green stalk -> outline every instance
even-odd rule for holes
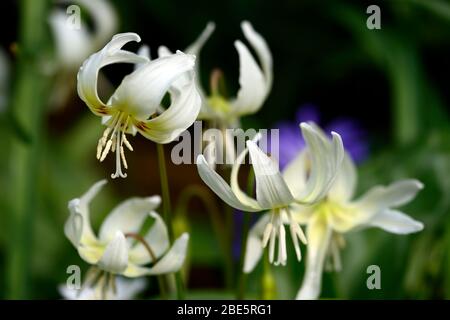
[[[164,148],[162,144],[157,144],[157,149],[161,186],[163,214],[164,219],[168,229],[170,243],[173,243],[174,239],[173,225],[172,221],[171,212],[171,207],[168,178],[165,159]],[[177,299],[181,300],[184,299],[184,288],[182,276],[181,271],[175,273],[175,278],[177,290]]]
[[[247,212],[243,212],[244,217],[243,218],[241,245],[241,250],[239,268],[240,277],[239,280],[239,284],[237,290],[237,299],[242,301],[245,297],[245,294],[247,278],[247,274],[243,272],[244,262],[244,258],[245,260],[247,246],[246,245],[250,224],[251,214]],[[255,183],[254,176],[254,170],[250,169],[247,182],[247,194],[252,195],[253,193]]]
[[[6,269],[7,299],[23,299],[28,297],[27,289],[31,286],[30,280],[33,225],[34,214],[37,209],[38,193],[38,170],[41,148],[40,146],[46,98],[48,80],[43,71],[43,60],[46,47],[47,27],[46,23],[48,1],[22,0],[19,4],[20,18],[17,68],[11,103],[11,115],[21,132],[25,133],[26,139],[17,134],[12,137],[10,155],[11,174],[10,203],[10,232],[7,256]]]

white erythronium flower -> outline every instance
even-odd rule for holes
[[[306,239],[300,227],[293,217],[289,208],[293,203],[313,204],[319,201],[326,195],[334,180],[343,158],[344,151],[342,141],[339,135],[333,132],[332,142],[325,139],[318,133],[314,127],[303,122],[300,126],[307,145],[308,151],[312,159],[311,166],[311,173],[305,184],[300,187],[292,184],[292,179],[297,179],[296,174],[285,178],[280,174],[277,163],[256,146],[256,139],[247,141],[247,148],[238,156],[231,173],[231,187],[208,165],[202,154],[197,159],[198,171],[202,179],[221,199],[234,208],[244,211],[251,212],[270,211],[259,224],[263,234],[263,239],[257,243],[253,241],[247,245],[248,264],[256,263],[265,247],[269,244],[269,259],[272,264],[274,260],[276,238],[278,237],[278,258],[275,264],[285,265],[287,259],[284,220],[290,224],[290,231],[298,260],[302,259],[298,239],[305,243]],[[238,185],[238,174],[241,165],[244,161],[247,153],[249,153],[256,181],[256,199],[244,193]],[[246,272],[250,271],[253,267],[246,266]]]
[[[93,266],[97,276],[91,276],[89,282],[98,277],[98,273],[103,274],[102,279],[116,275],[121,275],[132,278],[148,275],[155,275],[176,272],[181,268],[185,258],[189,236],[186,232],[178,238],[170,248],[168,233],[165,223],[162,219],[154,210],[160,203],[160,197],[156,196],[145,198],[131,198],[118,205],[106,218],[100,228],[98,237],[94,234],[90,222],[89,203],[106,183],[105,179],[93,185],[82,197],[71,200],[69,206],[70,214],[64,229],[66,236],[76,248],[81,258]],[[148,216],[155,221],[144,237],[139,234],[144,223]],[[109,281],[104,280],[106,286],[110,286]],[[152,263],[151,267],[145,266]]]
[[[194,73],[195,56],[182,53],[181,51],[150,61],[147,57],[120,49],[127,43],[133,41],[140,42],[140,37],[134,33],[123,33],[114,36],[110,42],[100,51],[90,56],[83,64],[78,74],[78,94],[95,115],[102,117],[102,122],[107,127],[99,141],[97,151],[97,158],[102,162],[110,151],[116,152],[116,172],[112,174],[112,178],[127,176],[122,171],[122,163],[126,169],[127,165],[124,152],[124,145],[132,152],[132,148],[125,134],[135,135],[138,131],[146,138],[158,143],[168,143],[174,140],[195,121],[200,109],[201,99],[196,88]],[[108,64],[119,63],[136,63],[139,67],[132,73],[124,77],[122,82],[110,98],[106,104],[97,95],[97,79],[99,70]],[[161,101],[167,92],[170,96],[171,105],[159,115]]]
[[[117,17],[115,11],[108,1],[104,0],[60,0],[56,2],[68,5],[78,5],[82,7],[92,19],[94,26],[94,31],[90,32],[86,23],[79,17],[79,25],[75,25],[76,19],[71,20],[69,15],[76,15],[78,12],[68,12],[60,8],[53,9],[49,18],[49,22],[54,36],[56,48],[57,57],[62,68],[74,70],[77,70],[80,64],[92,53],[100,48],[108,41],[115,31],[117,27]]]
[[[78,289],[72,289],[65,285],[60,285],[58,289],[62,297],[67,300],[130,300],[134,298],[139,294],[144,291],[147,283],[146,279],[142,278],[129,279],[122,277],[116,277],[114,286],[107,287],[105,292],[101,282],[93,286],[88,286]]]
[[[273,76],[272,65],[272,57],[266,42],[262,36],[254,30],[252,26],[248,21],[244,21],[241,25],[242,31],[256,53],[262,66],[260,67],[246,45],[237,39],[234,44],[238,52],[240,65],[240,73],[239,80],[240,88],[236,97],[229,99],[222,96],[215,88],[211,88],[211,94],[208,98],[202,90],[203,102],[199,118],[211,120],[216,120],[227,125],[236,123],[241,116],[255,113],[260,109],[271,89]],[[214,23],[210,22],[197,40],[186,49],[187,52],[198,56],[202,47],[215,29]]]
[[[63,106],[68,98],[72,95],[73,89],[76,85],[76,75],[79,67],[83,62],[91,54],[103,47],[110,39],[117,29],[117,17],[113,7],[107,0],[54,0],[58,3],[65,4],[64,8],[59,7],[55,7],[52,11],[49,17],[49,23],[53,34],[56,58],[50,70],[55,75],[54,86],[49,102],[51,107],[57,108]],[[87,15],[90,17],[93,23],[93,29],[91,32],[84,19]],[[77,6],[81,6],[82,12],[77,11]]]
[[[227,164],[233,163],[236,157],[234,138],[228,128],[236,128],[240,126],[240,117],[256,113],[263,105],[271,89],[273,80],[272,55],[266,42],[262,36],[256,32],[248,21],[242,21],[241,26],[244,35],[255,52],[260,64],[256,60],[247,46],[239,40],[235,40],[234,44],[239,56],[240,71],[239,80],[240,88],[235,96],[229,97],[219,90],[222,73],[217,69],[211,73],[210,90],[203,90],[198,76],[197,81],[202,100],[202,105],[198,119],[209,120],[213,126],[222,130],[224,134],[223,140],[211,140],[204,136],[204,141],[209,141],[205,157],[209,164],[214,166],[216,163]],[[186,53],[195,54],[198,58],[202,48],[215,29],[215,24],[210,22],[198,38],[186,49]],[[198,75],[199,64],[198,59],[196,65]],[[221,160],[218,160],[220,154]]]
[[[424,228],[422,223],[395,209],[413,200],[419,190],[423,188],[423,184],[416,180],[401,180],[386,186],[375,186],[364,195],[355,200],[353,198],[357,180],[357,174],[355,165],[348,154],[346,154],[337,177],[327,195],[319,202],[312,206],[308,207],[297,205],[291,207],[294,218],[298,223],[307,225],[307,237],[308,245],[306,267],[303,283],[297,295],[297,299],[316,299],[320,296],[322,272],[327,258],[331,261],[336,271],[340,270],[341,266],[339,249],[345,244],[342,234],[354,230],[358,230],[367,227],[378,227],[389,232],[399,234],[407,234],[420,231]],[[285,177],[291,177],[287,183],[294,188],[300,188],[305,185],[307,176],[312,173],[310,168],[311,161],[305,152],[301,152],[287,167],[284,172]],[[291,173],[296,173],[295,178]]]

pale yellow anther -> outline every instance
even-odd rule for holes
[[[111,148],[112,144],[112,140],[110,138],[107,143],[105,149],[104,149],[100,159],[100,162],[104,161],[104,160],[109,152]]]

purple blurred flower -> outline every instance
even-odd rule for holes
[[[358,122],[350,118],[340,117],[324,125],[320,121],[320,115],[317,107],[311,104],[307,104],[300,107],[296,114],[295,121],[285,121],[277,123],[274,127],[279,129],[279,158],[280,167],[283,168],[305,147],[305,143],[300,132],[299,123],[304,122],[312,121],[321,126],[328,135],[333,130],[340,134],[343,140],[345,148],[355,162],[359,163],[367,157],[369,150],[367,139],[367,135],[365,131]]]

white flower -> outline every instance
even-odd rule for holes
[[[102,162],[110,151],[116,152],[116,171],[111,178],[126,177],[121,168],[122,164],[127,168],[124,151],[124,144],[129,150],[133,150],[125,135],[139,132],[146,138],[159,143],[169,143],[176,138],[194,122],[198,114],[201,102],[194,79],[194,72],[195,56],[179,52],[150,61],[147,57],[120,49],[130,41],[140,42],[139,36],[134,33],[122,33],[114,36],[110,42],[100,51],[90,56],[83,64],[78,74],[78,94],[95,115],[102,116],[103,124],[107,127],[99,141],[97,151],[97,158]],[[107,65],[121,62],[139,64],[135,71],[125,77],[106,104],[100,99],[97,93],[97,79],[99,70]],[[170,95],[171,106],[157,116],[162,100],[167,91]]]
[[[50,15],[49,20],[50,26],[54,35],[57,57],[61,67],[66,69],[77,70],[80,64],[92,53],[97,50],[106,43],[116,30],[117,26],[117,17],[115,12],[107,0],[62,0],[58,2],[68,5],[80,5],[92,19],[94,26],[94,31],[90,32],[88,27],[85,22],[81,19],[79,28],[69,23],[69,15],[74,13],[69,13],[62,9],[58,8],[53,9]]]
[[[62,297],[67,300],[131,300],[145,289],[147,282],[145,278],[127,279],[122,277],[118,277],[114,279],[115,283],[114,286],[109,286],[105,292],[100,282],[93,286],[87,286],[78,290],[69,288],[65,285],[60,285],[58,289]]]
[[[310,207],[295,205],[291,207],[294,218],[298,223],[307,225],[307,237],[308,245],[305,278],[296,299],[317,299],[320,294],[322,273],[327,257],[334,265],[334,270],[339,271],[341,267],[340,256],[340,249],[344,244],[343,233],[368,227],[378,227],[391,233],[402,234],[417,232],[423,229],[423,224],[415,220],[398,210],[394,209],[411,201],[422,188],[422,184],[416,180],[401,180],[386,186],[376,186],[356,200],[352,201],[357,181],[357,174],[355,166],[350,157],[346,154],[337,177],[328,193],[321,201]],[[291,177],[288,184],[294,188],[301,188],[306,182],[306,177],[311,174],[310,165],[314,162],[307,153],[302,152],[285,168],[284,177]],[[258,239],[253,231],[252,242]],[[295,179],[292,173],[296,172]],[[255,230],[259,228],[257,223]]]
[[[260,109],[271,89],[273,76],[272,65],[272,57],[266,42],[262,36],[256,32],[248,21],[244,21],[241,25],[242,31],[256,53],[261,63],[261,68],[257,63],[247,46],[237,39],[234,44],[238,52],[240,67],[240,73],[239,80],[240,88],[235,98],[227,99],[218,92],[213,92],[208,98],[202,90],[203,103],[199,117],[203,119],[211,119],[220,121],[229,124],[235,123],[241,116],[255,113]],[[199,56],[202,47],[215,29],[214,23],[209,23],[206,28],[196,41],[186,49],[186,52]]]
[[[154,210],[160,204],[160,197],[156,196],[145,198],[131,198],[118,205],[106,218],[100,228],[98,238],[94,233],[90,224],[89,211],[90,202],[105,184],[107,180],[102,180],[93,185],[81,198],[72,199],[69,203],[70,214],[64,229],[66,236],[76,248],[81,258],[105,273],[115,275],[121,275],[132,278],[147,275],[153,275],[176,272],[181,268],[184,261],[189,237],[186,233],[180,236],[169,249],[168,231],[162,219]],[[144,222],[149,217],[155,221],[149,231],[143,236],[139,235]],[[153,263],[151,267],[144,266]]]
[[[257,147],[254,141],[247,141],[247,149],[239,155],[232,168],[231,177],[231,187],[212,169],[208,165],[204,157],[200,155],[197,160],[198,171],[202,179],[221,199],[234,208],[249,212],[271,211],[265,215],[259,223],[263,236],[262,242],[250,241],[247,246],[247,252],[245,272],[250,272],[262,254],[262,248],[269,244],[269,256],[270,262],[274,262],[275,242],[278,236],[278,259],[275,264],[285,264],[287,259],[285,235],[283,220],[287,220],[290,225],[290,230],[298,260],[301,259],[298,238],[305,243],[305,238],[301,229],[293,218],[289,208],[293,203],[312,204],[320,200],[325,196],[332,184],[342,160],[344,152],[341,137],[334,132],[332,143],[325,139],[318,133],[314,127],[304,122],[300,126],[307,145],[308,151],[313,160],[311,164],[311,173],[307,182],[300,186],[292,184],[292,180],[301,179],[298,175],[282,176],[279,171],[277,164]],[[256,182],[256,199],[245,194],[238,185],[238,177],[239,169],[249,151]]]

